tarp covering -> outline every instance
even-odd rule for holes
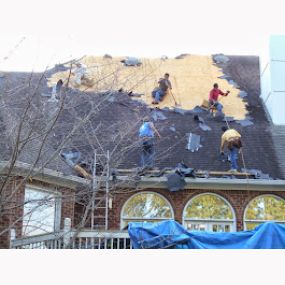
[[[253,230],[249,231],[233,232],[222,233],[212,232],[187,231],[183,226],[172,220],[154,223],[146,222],[135,222],[129,223],[128,231],[134,248],[137,249],[154,249],[163,248],[186,249],[285,249],[285,226],[272,222],[268,222],[260,225]]]

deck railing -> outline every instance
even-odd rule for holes
[[[131,249],[132,247],[131,241],[129,236],[127,232],[113,232],[109,231],[105,232],[92,231],[84,230],[75,235],[75,231],[68,232],[68,239],[66,238],[65,233],[62,232],[35,236],[11,240],[11,248],[18,249],[62,249],[66,248],[73,249]]]

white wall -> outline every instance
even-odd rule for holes
[[[261,74],[261,97],[263,100],[274,124],[279,125],[285,125],[285,35],[281,35],[277,36],[271,36],[270,41],[268,47],[268,52],[265,52],[261,57],[261,62],[260,66]]]

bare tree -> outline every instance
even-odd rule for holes
[[[49,212],[49,207],[54,207],[57,196],[44,192],[40,195],[25,195],[24,187],[38,175],[44,175],[44,169],[58,170],[64,174],[72,172],[73,175],[82,177],[89,181],[74,194],[66,191],[60,195],[61,202],[74,198],[76,204],[82,207],[82,215],[74,226],[78,232],[85,227],[100,228],[100,224],[93,215],[95,211],[103,215],[107,214],[108,209],[108,199],[118,192],[138,190],[135,177],[129,175],[129,185],[109,182],[113,169],[119,168],[126,160],[130,153],[138,151],[137,131],[140,125],[142,117],[149,111],[147,107],[130,99],[127,92],[117,92],[119,65],[115,66],[109,74],[97,75],[92,82],[92,92],[88,85],[80,91],[72,87],[72,72],[74,61],[61,66],[65,68],[68,75],[63,81],[63,85],[57,95],[56,100],[52,101],[43,95],[50,91],[47,87],[47,80],[51,75],[51,71],[47,70],[39,74],[7,73],[1,85],[0,104],[0,126],[2,139],[0,161],[2,161],[2,169],[0,189],[0,220],[10,219],[8,224],[0,225],[0,236],[7,235],[12,228],[24,228],[21,234],[18,230],[17,235],[28,234],[29,229],[35,232],[44,232],[48,230]],[[137,78],[135,69],[131,80],[137,80],[136,84],[141,84],[150,74]],[[131,119],[123,113],[117,113],[123,108],[133,115]],[[119,83],[123,90],[130,78],[126,78]],[[47,213],[47,216],[36,217],[35,212]],[[100,206],[105,203],[105,209],[99,210]],[[25,168],[24,172],[19,172],[20,166]],[[28,228],[27,224],[32,224],[34,228]]]

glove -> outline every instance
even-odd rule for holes
[[[221,156],[225,155],[223,151],[221,151],[220,154]]]

